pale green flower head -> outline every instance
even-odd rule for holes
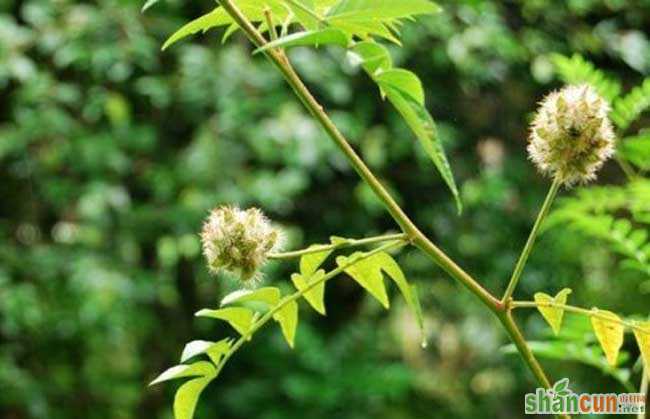
[[[254,279],[259,278],[259,270],[266,262],[270,253],[277,250],[280,244],[280,231],[274,228],[266,216],[257,208],[242,210],[236,207],[224,206],[212,210],[203,227],[201,235],[204,256],[212,273],[226,272],[237,276],[244,282]]]
[[[568,86],[547,96],[542,102],[532,124],[528,150],[529,156],[542,173],[560,181],[566,186],[571,186],[577,183],[586,183],[596,178],[596,174],[606,161],[613,156],[615,149],[615,133],[609,117],[610,107],[606,100],[597,93],[591,86],[584,84]]]

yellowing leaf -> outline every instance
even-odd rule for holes
[[[181,356],[181,362],[185,362],[194,357],[203,354],[207,354],[214,364],[218,364],[222,356],[230,349],[231,339],[224,339],[218,342],[202,341],[201,340],[193,341],[187,344],[184,349]]]
[[[238,332],[242,335],[245,335],[251,328],[253,321],[253,312],[249,309],[241,307],[230,307],[217,310],[204,309],[196,313],[196,317],[206,317],[218,319],[226,321]]]
[[[641,322],[636,325],[644,330],[642,331],[634,328],[634,334],[641,352],[644,361],[645,367],[646,372],[648,373],[650,379],[650,322]]]
[[[221,300],[221,306],[252,301],[264,303],[271,307],[277,305],[281,296],[280,289],[273,287],[265,287],[252,290],[239,290],[229,294]]]
[[[191,419],[193,418],[196,406],[201,393],[210,382],[210,378],[200,378],[198,379],[194,379],[182,385],[177,391],[175,397],[173,410],[174,410],[174,419]]]
[[[189,365],[178,365],[170,368],[161,374],[148,385],[152,386],[167,381],[180,378],[193,377],[214,377],[216,371],[214,365],[206,361],[200,361]]]
[[[303,296],[314,309],[320,314],[325,315],[326,311],[324,303],[325,281],[312,287],[309,291],[305,292]],[[320,280],[325,276],[325,270],[319,270],[307,278],[302,274],[292,274],[291,279],[295,287],[300,291],[306,288],[311,284]]]
[[[294,300],[284,306],[281,310],[274,314],[274,319],[280,323],[283,334],[290,347],[293,348],[294,346],[296,330],[298,322],[298,305]]]
[[[535,301],[538,305],[538,309],[544,318],[550,325],[556,336],[560,333],[565,310],[561,308],[551,306],[548,304],[554,304],[565,305],[567,301],[568,296],[572,293],[572,289],[564,289],[558,293],[554,298],[544,293],[536,293],[534,297]]]
[[[614,313],[607,311],[594,309],[594,313],[591,317],[592,326],[600,344],[607,358],[608,363],[612,366],[616,366],[620,350],[623,344],[624,338],[624,328],[619,317]]]
[[[390,305],[386,290],[380,265],[377,262],[376,255],[359,261],[345,268],[345,272],[350,276],[373,296],[387,309]],[[357,252],[349,257],[340,256],[335,260],[340,267],[350,264],[356,258],[360,258],[364,253]]]

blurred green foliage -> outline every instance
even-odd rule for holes
[[[215,31],[160,53],[160,43],[182,23],[209,10],[211,2],[162,1],[143,16],[139,0],[1,0],[0,5],[0,416],[4,418],[169,418],[172,388],[146,389],[146,383],[177,358],[179,348],[191,337],[211,339],[223,332],[213,324],[192,318],[195,309],[211,305],[235,284],[208,276],[200,254],[197,232],[207,211],[218,204],[258,205],[288,229],[291,248],[323,240],[335,233],[357,238],[395,227],[327,138],[298,105],[274,69],[261,58],[249,58],[250,46],[240,37],[221,47]],[[369,80],[345,64],[340,50],[294,50],[292,59],[341,127],[429,235],[493,291],[501,292],[548,185],[525,159],[525,137],[530,111],[554,82],[551,53],[580,53],[623,81],[626,88],[638,85],[650,72],[650,0],[506,0],[440,1],[446,12],[405,26],[404,49],[391,49],[399,65],[415,70],[424,81],[430,111],[437,118],[467,209],[459,219],[445,187],[399,117],[377,97]],[[417,328],[406,309],[387,312],[343,278],[328,288],[328,317],[302,321],[293,353],[277,333],[261,333],[255,346],[244,350],[203,397],[196,417],[249,418],[366,418],[477,417],[520,417],[523,394],[535,385],[519,360],[498,350],[507,340],[474,300],[415,251],[399,258],[407,273],[420,287],[431,345],[422,352]],[[624,258],[597,241],[555,229],[544,235],[526,271],[519,296],[571,286],[577,303],[610,308],[624,314],[648,314],[648,275],[618,263]],[[621,390],[621,384],[591,368],[555,360],[547,363],[553,376],[571,376],[576,388]],[[274,264],[266,271],[267,282],[285,282],[295,266]],[[530,337],[547,337],[542,318],[533,314],[523,322]],[[619,185],[625,178],[616,164],[610,164],[601,176],[601,183]],[[632,129],[649,125],[647,116]]]

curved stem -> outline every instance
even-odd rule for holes
[[[373,191],[383,204],[392,217],[413,244],[425,253],[448,274],[463,285],[497,316],[517,345],[522,357],[541,385],[549,389],[549,382],[514,321],[502,302],[483,287],[424,235],[410,219],[358,155],[299,77],[282,51],[271,49],[264,52],[269,59],[275,64],[299,99],[344,154],[354,169]],[[219,0],[220,4],[246,34],[256,47],[263,47],[267,42],[251,23],[230,0]]]
[[[551,186],[544,203],[538,215],[535,223],[531,231],[526,244],[518,260],[507,288],[501,302],[504,306],[512,297],[519,282],[527,261],[531,253],[540,229],[544,220],[548,214],[561,185],[560,181],[556,179]]]
[[[254,333],[264,326],[277,313],[281,310],[288,304],[297,300],[317,286],[326,282],[341,274],[347,269],[357,263],[382,252],[397,248],[405,245],[407,241],[403,240],[392,241],[381,246],[356,258],[351,259],[348,263],[342,265],[326,274],[302,289],[286,297],[270,310],[254,322],[250,329],[235,342],[219,363],[215,377],[235,352],[251,339]]]
[[[408,236],[404,233],[385,235],[361,239],[343,239],[339,242],[328,245],[317,246],[313,246],[305,249],[280,253],[276,253],[269,255],[269,259],[274,259],[278,260],[299,258],[305,255],[346,248],[363,246],[376,243],[399,240],[407,240]]]

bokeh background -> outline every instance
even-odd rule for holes
[[[239,35],[222,47],[217,30],[160,51],[163,40],[182,23],[208,11],[213,3],[165,0],[143,15],[140,0],[0,0],[0,417],[7,419],[114,418],[170,418],[174,384],[150,389],[145,384],[176,361],[185,341],[222,338],[229,330],[192,316],[198,308],[211,307],[237,284],[209,276],[202,260],[197,233],[209,208],[226,203],[260,207],[287,230],[291,248],[326,241],[331,234],[359,237],[390,231],[396,227],[323,133],[302,110],[274,69],[259,57],[251,58],[249,44]],[[419,73],[427,91],[429,109],[437,119],[466,204],[460,218],[443,183],[404,125],[363,74],[346,63],[342,51],[296,49],[290,54],[301,74],[359,150],[426,232],[491,290],[501,293],[549,184],[527,162],[525,147],[527,121],[543,94],[558,86],[548,54],[579,52],[632,87],[650,73],[650,0],[464,0],[443,2],[445,13],[405,25],[404,48],[390,48],[398,63]],[[519,359],[500,350],[508,340],[485,309],[416,251],[404,252],[399,259],[410,279],[419,285],[430,345],[423,351],[414,322],[393,289],[394,308],[388,313],[345,277],[328,286],[326,319],[302,309],[295,351],[289,350],[277,330],[266,330],[231,360],[218,381],[205,390],[196,418],[392,418],[521,418],[523,394],[537,387]],[[620,269],[617,258],[594,241],[556,229],[545,232],[528,267],[518,296],[528,299],[535,291],[573,287],[576,303],[612,308],[624,314],[649,314],[647,276]],[[553,377],[570,376],[580,391],[622,391],[621,383],[597,369],[572,362],[544,361]],[[531,338],[544,338],[548,332],[539,316],[522,312],[519,318]],[[270,264],[264,277],[267,283],[285,283],[296,264]],[[621,170],[611,163],[598,182],[616,185],[624,180]]]

